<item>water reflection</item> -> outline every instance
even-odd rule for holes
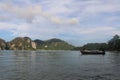
[[[29,51],[14,51],[13,54],[14,55],[17,57],[29,57],[31,55],[32,51],[31,52]]]
[[[118,74],[119,77],[120,75],[116,72],[120,71],[120,68],[117,67],[120,66],[120,52],[108,52],[109,54],[109,58],[108,59],[110,63],[112,68],[113,68],[114,71],[113,72],[114,74]]]
[[[40,51],[1,51],[0,54],[0,80],[119,80],[120,78],[120,58],[120,54],[118,54],[114,52],[107,52],[105,56],[99,55],[89,55],[81,56],[80,52],[76,51],[47,51],[44,50]]]
[[[105,59],[109,60],[110,63],[116,65],[120,64],[120,56],[119,58],[120,54],[119,52],[108,52],[107,57],[106,55],[107,58]]]

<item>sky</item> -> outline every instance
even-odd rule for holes
[[[120,0],[0,0],[0,38],[7,40],[5,41],[9,41],[17,37],[22,37],[27,36],[33,39],[33,40],[36,39],[45,40],[53,38],[58,38],[67,41],[72,44],[78,46],[85,45],[83,44],[90,43],[97,43],[106,42],[110,39],[116,34],[120,35]]]

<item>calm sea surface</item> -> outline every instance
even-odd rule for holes
[[[78,51],[0,51],[0,80],[120,80],[120,53],[118,52],[106,52],[106,55],[80,55],[82,54]]]

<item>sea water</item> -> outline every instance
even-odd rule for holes
[[[0,51],[0,80],[120,80],[120,53],[118,52],[106,52],[106,54],[104,55],[81,55],[80,51],[74,51],[54,50],[40,50],[38,51]]]

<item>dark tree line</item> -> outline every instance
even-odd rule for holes
[[[107,49],[107,44],[105,43],[89,43],[85,45],[81,48],[83,49],[94,50],[103,50]]]
[[[103,50],[116,51],[120,51],[120,36],[118,35],[114,35],[116,36],[112,36],[114,37],[107,42],[105,43],[90,43],[83,45],[85,46],[79,47],[74,48],[74,50],[81,50],[85,49],[90,50]]]
[[[108,50],[115,50],[120,51],[120,36],[119,35],[115,35],[112,39],[108,41]]]

